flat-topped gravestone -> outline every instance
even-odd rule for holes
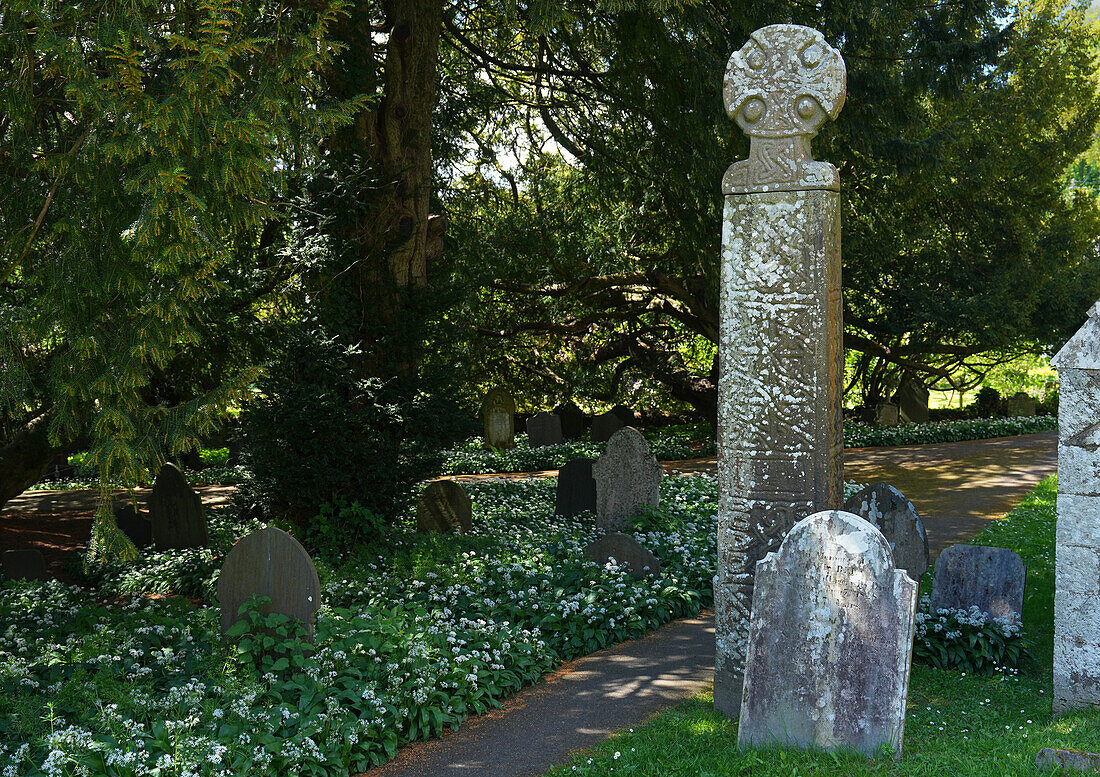
[[[1025,585],[1026,569],[1020,556],[1007,549],[954,544],[941,552],[936,561],[930,605],[934,613],[937,609],[955,609],[968,610],[975,605],[982,612],[995,617],[1021,621]]]
[[[44,558],[40,550],[36,549],[13,549],[4,551],[0,559],[5,579],[10,580],[46,580],[47,576]]]
[[[625,426],[619,415],[609,411],[594,417],[591,424],[590,439],[594,442],[605,442],[611,438],[614,434]]]
[[[929,390],[922,384],[914,379],[904,383],[899,389],[896,396],[900,416],[902,420],[913,423],[926,423],[929,419]]]
[[[1030,396],[1025,392],[1018,392],[1005,401],[1007,415],[1014,417],[1034,416],[1036,413],[1038,403],[1036,399]]]
[[[842,505],[842,381],[844,370],[842,332],[839,175],[831,164],[811,158],[811,140],[826,120],[836,118],[846,98],[846,70],[840,54],[813,28],[781,24],[760,28],[729,60],[723,88],[725,108],[749,138],[749,158],[733,163],[722,180],[724,203],[719,284],[718,477],[719,486],[718,557],[715,584],[715,707],[730,717],[737,718],[756,562],[775,549],[795,522],[814,512]]]
[[[530,447],[540,447],[561,444],[563,439],[561,419],[557,415],[547,412],[541,412],[527,420],[528,443]]]
[[[592,468],[597,488],[597,526],[606,531],[613,531],[629,525],[631,519],[641,514],[647,506],[657,506],[659,502],[659,484],[663,474],[662,467],[650,451],[648,443],[640,432],[632,427],[625,427],[614,434],[608,442],[604,452]]]
[[[838,510],[813,514],[796,524],[776,552],[768,554],[757,566],[738,734],[738,747],[782,745],[802,748],[849,749],[873,756],[886,744],[897,756],[901,754],[918,584],[893,565],[887,541],[873,525],[855,515]]]
[[[224,634],[238,619],[240,607],[252,597],[257,595],[270,598],[270,602],[260,611],[264,614],[279,613],[298,619],[305,625],[308,637],[312,640],[314,615],[320,604],[321,590],[317,573],[311,558],[299,542],[285,532],[274,527],[268,527],[248,534],[238,541],[229,552],[220,572],[217,589],[221,615],[221,628]]]
[[[565,517],[571,517],[585,511],[595,512],[597,503],[596,494],[596,482],[593,476],[593,469],[596,459],[590,458],[577,458],[569,461],[558,470],[555,506],[555,514]]]
[[[899,406],[891,402],[878,402],[875,407],[875,424],[878,426],[888,427],[897,426],[899,423]]]
[[[487,393],[482,404],[480,414],[484,429],[484,443],[487,448],[509,449],[514,447],[515,413],[515,403],[513,397],[502,388],[496,387]]]
[[[175,465],[169,462],[162,467],[156,478],[149,500],[149,509],[153,543],[157,551],[182,548],[203,547],[208,546],[208,530],[202,507],[201,497],[190,487],[182,473]]]
[[[613,559],[625,567],[634,579],[640,580],[646,577],[656,577],[660,575],[661,565],[656,556],[637,541],[633,536],[617,532],[609,532],[586,547],[583,552],[586,557],[602,565]]]
[[[472,501],[460,484],[453,480],[437,480],[428,484],[419,496],[416,509],[417,532],[448,532],[467,533],[472,530]]]
[[[872,523],[883,533],[890,545],[893,555],[895,567],[905,571],[913,579],[919,582],[929,566],[929,552],[926,532],[919,515],[911,502],[894,487],[886,483],[879,483],[867,487],[852,496],[845,502],[844,509]]]
[[[116,524],[137,548],[146,548],[152,545],[152,526],[149,520],[141,516],[131,503],[123,503],[115,508],[114,513]]]
[[[567,440],[577,440],[583,437],[588,427],[588,420],[586,414],[572,401],[557,405],[552,412],[560,418],[563,438]]]

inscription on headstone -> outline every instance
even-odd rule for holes
[[[657,506],[659,502],[659,486],[663,473],[662,467],[650,451],[648,443],[639,431],[631,427],[625,427],[613,435],[602,454],[593,467],[593,475],[596,481],[597,495],[597,526],[606,531],[613,531],[628,526],[631,519],[641,514],[646,506]]]
[[[1050,362],[1059,370],[1060,392],[1058,415],[1059,430],[1056,547],[1054,678],[1053,710],[1056,714],[1079,708],[1100,708],[1100,537],[1100,301],[1089,312],[1089,319]]]
[[[611,411],[594,417],[591,426],[590,437],[593,442],[605,442],[611,438],[611,436],[624,427],[624,423],[618,415]]]
[[[929,554],[927,536],[921,519],[911,502],[894,487],[886,483],[879,483],[868,487],[853,495],[845,502],[844,509],[874,524],[885,535],[893,553],[895,567],[905,571],[913,579],[919,582],[929,566]]]
[[[773,25],[757,30],[729,62],[723,87],[726,108],[750,139],[749,158],[731,166],[722,180],[725,197],[721,253],[718,432],[720,489],[717,574],[715,580],[716,655],[715,704],[718,709],[736,718],[741,698],[745,649],[756,562],[775,549],[788,530],[807,514],[842,505],[842,395],[843,357],[841,316],[839,176],[832,165],[811,159],[810,140],[827,119],[837,117],[845,98],[845,66],[839,53],[814,29],[793,25]]]
[[[1020,556],[1007,549],[954,544],[941,552],[936,561],[930,605],[932,609],[968,609],[974,605],[984,613],[995,617],[1015,619],[1018,623],[1022,617],[1023,599],[1025,587],[1026,569]]]
[[[566,517],[571,517],[585,511],[595,512],[597,503],[596,494],[596,482],[593,476],[593,469],[596,459],[590,458],[577,458],[569,461],[559,469],[557,480],[555,514]]]
[[[884,745],[901,754],[918,584],[893,565],[887,541],[872,524],[844,511],[827,511],[808,516],[793,528],[778,550],[766,556],[757,566],[743,696],[738,727],[738,747],[780,745],[804,748],[850,749],[872,756]]]
[[[418,532],[449,532],[466,533],[472,530],[472,501],[460,484],[453,480],[437,480],[428,484],[418,498],[416,512]]]
[[[309,639],[313,637],[314,615],[320,604],[321,591],[317,572],[309,555],[298,541],[282,530],[271,526],[248,534],[238,541],[229,552],[220,572],[217,589],[221,615],[221,627],[224,634],[238,620],[240,607],[254,595],[269,597],[271,601],[260,611],[265,614],[273,612],[293,617],[304,623]]]
[[[484,428],[484,444],[490,448],[509,449],[514,447],[514,428],[515,402],[511,395],[502,388],[497,387],[489,391],[483,401],[481,409],[481,417]]]
[[[625,567],[634,579],[640,580],[646,577],[656,577],[660,575],[661,565],[656,556],[637,541],[633,536],[617,532],[609,532],[586,547],[583,552],[586,557],[602,565],[607,563],[612,558]]]
[[[528,443],[530,447],[540,447],[561,444],[563,440],[561,420],[557,415],[547,412],[541,412],[527,420]]]
[[[181,471],[169,461],[161,469],[154,483],[149,500],[149,509],[153,543],[157,551],[182,548],[203,547],[208,546],[208,530],[202,507],[201,497],[190,487]]]
[[[39,549],[13,549],[4,551],[0,559],[5,578],[9,580],[43,580],[47,579],[44,557]]]

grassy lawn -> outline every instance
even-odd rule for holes
[[[705,694],[660,714],[649,723],[621,733],[601,745],[576,756],[572,762],[548,772],[546,777],[573,775],[636,775],[700,777],[831,775],[965,776],[1035,775],[1035,756],[1043,746],[1100,751],[1100,713],[1074,713],[1052,721],[1050,696],[1053,630],[1055,483],[1053,476],[1042,483],[1003,520],[995,523],[974,540],[975,544],[1010,548],[1022,556],[1028,569],[1024,622],[1027,634],[1035,640],[1040,669],[1024,675],[1010,670],[986,678],[922,665],[913,665],[905,726],[904,753],[899,762],[890,757],[864,759],[854,755],[777,749],[737,752],[735,723],[714,711],[712,697]]]

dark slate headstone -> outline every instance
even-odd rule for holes
[[[480,413],[484,428],[484,442],[486,446],[491,448],[508,449],[514,447],[515,413],[515,401],[505,389],[497,387],[489,391],[483,401]]]
[[[587,430],[588,424],[587,416],[577,405],[570,401],[559,405],[552,412],[561,419],[562,435],[565,440],[576,440],[582,438]]]
[[[610,532],[626,526],[648,506],[656,507],[659,503],[659,486],[663,473],[662,467],[650,451],[648,443],[639,431],[631,427],[625,427],[613,435],[607,444],[604,452],[593,467],[593,475],[597,484],[597,526]]]
[[[554,514],[566,517],[570,517],[585,511],[596,512],[596,482],[593,476],[593,469],[596,459],[590,458],[577,458],[569,461],[559,469],[557,480],[557,488]]]
[[[557,415],[547,412],[542,412],[530,418],[527,422],[528,443],[530,447],[540,447],[561,444],[563,440],[561,419]]]
[[[472,501],[460,484],[453,480],[437,480],[428,484],[418,499],[416,511],[418,532],[451,532],[466,533],[472,530]]]
[[[9,580],[47,580],[47,575],[43,554],[38,549],[14,549],[5,551],[0,558],[5,578]]]
[[[137,548],[149,548],[152,544],[152,526],[149,520],[141,516],[131,503],[123,503],[115,508],[114,513],[116,524]]]
[[[149,506],[153,543],[157,551],[184,548],[208,546],[208,532],[200,496],[192,489],[179,469],[173,463],[166,463],[159,472],[150,495]]]
[[[609,411],[618,417],[622,422],[624,426],[631,426],[637,421],[637,417],[633,409],[623,404],[617,404]]]
[[[980,611],[995,617],[1021,619],[1026,575],[1026,568],[1020,556],[1008,549],[963,545],[954,545],[944,550],[937,558],[930,604],[933,612],[939,609],[957,609],[966,610],[976,605]]]
[[[591,426],[590,439],[594,442],[606,442],[618,431],[624,427],[625,425],[618,415],[612,412],[608,412],[594,417]]]
[[[848,749],[874,756],[885,744],[900,757],[914,631],[917,583],[894,567],[887,541],[871,523],[844,511],[823,511],[797,522],[776,551],[768,554],[756,566],[743,691],[738,730],[738,746],[791,746],[801,748]]]
[[[909,380],[902,384],[895,396],[896,401],[899,407],[899,414],[902,420],[914,423],[926,423],[929,419],[929,390],[917,380]]]
[[[906,571],[909,577],[919,582],[929,566],[929,553],[926,532],[919,515],[910,501],[894,487],[886,483],[879,483],[867,487],[852,496],[845,502],[844,509],[859,516],[876,525],[889,542],[893,554],[895,567]]]
[[[633,536],[617,532],[611,532],[604,535],[586,547],[583,552],[585,557],[602,565],[607,563],[612,558],[627,568],[629,574],[637,580],[647,577],[658,577],[661,572],[661,565],[656,556],[638,542]]]
[[[1004,401],[1007,414],[1014,417],[1027,416],[1032,416],[1036,414],[1038,403],[1036,399],[1021,391]]]
[[[309,638],[312,639],[314,614],[320,604],[321,590],[317,573],[311,558],[299,542],[282,530],[271,526],[246,535],[235,544],[225,559],[218,579],[217,594],[221,610],[221,626],[223,634],[239,619],[239,608],[254,595],[269,597],[271,601],[262,611],[265,615],[272,612],[285,614],[301,621],[306,627]]]

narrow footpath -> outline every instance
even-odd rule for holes
[[[641,639],[622,644],[569,663],[507,700],[502,708],[464,722],[460,729],[437,739],[405,745],[392,762],[368,771],[364,777],[533,777],[566,760],[571,752],[598,743],[617,730],[640,723],[657,711],[710,688],[713,682],[714,646],[713,612],[705,611],[697,617],[678,620]],[[888,448],[846,449],[844,479],[863,483],[890,482],[912,501],[925,523],[933,558],[945,547],[974,537],[989,521],[1001,518],[1043,478],[1056,472],[1056,432],[987,440]],[[665,464],[669,472],[714,471],[714,459]]]

